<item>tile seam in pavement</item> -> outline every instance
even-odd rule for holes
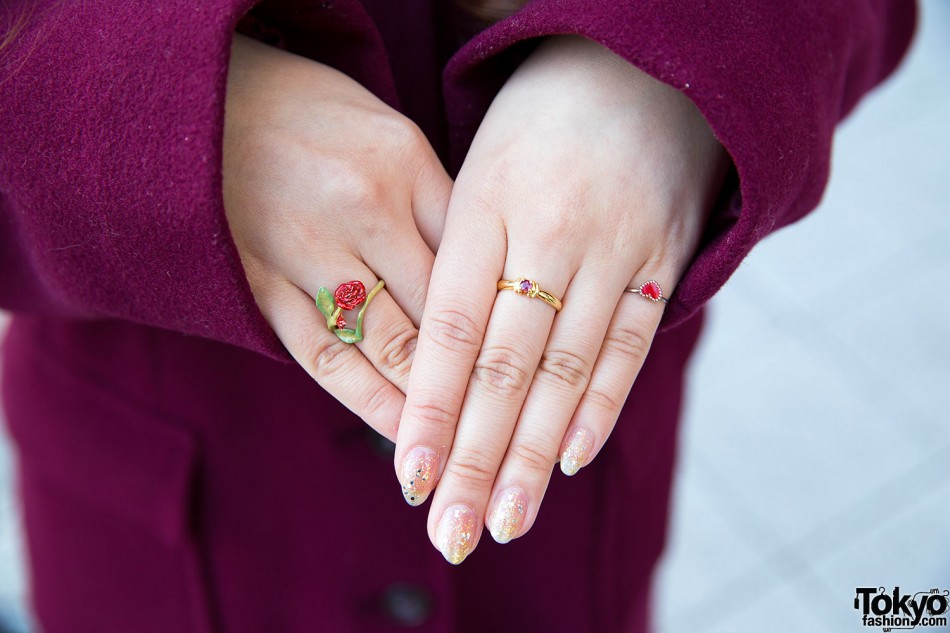
[[[842,549],[842,544],[880,528],[904,514],[950,484],[947,462],[950,443],[933,450],[931,454],[809,530],[802,536],[774,549],[759,562],[734,577],[727,588],[707,594],[704,598],[683,609],[677,623],[711,622],[710,614],[716,614],[720,621],[765,598],[784,583],[797,586],[803,573],[813,574],[815,565],[826,560],[831,554]],[[742,495],[726,484],[720,492],[727,492],[745,508],[733,508],[737,513],[729,523],[736,525],[736,517],[745,517],[741,524],[748,522],[749,517],[755,517],[759,529],[774,532],[766,519],[742,499]],[[714,465],[698,456],[695,461],[706,470],[716,470]],[[912,498],[898,494],[912,484],[917,494]],[[931,480],[938,484],[927,488],[921,488],[920,482]],[[782,580],[776,581],[775,567],[780,567]],[[881,516],[885,510],[888,516]]]

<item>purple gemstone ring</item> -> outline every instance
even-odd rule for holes
[[[502,279],[497,282],[497,290],[512,290],[517,293],[532,298],[537,298],[541,299],[553,307],[558,312],[562,307],[562,302],[555,296],[541,289],[537,282],[523,277],[520,277],[514,280],[508,280]]]

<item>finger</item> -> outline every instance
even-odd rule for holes
[[[344,343],[327,329],[325,318],[317,309],[311,296],[289,282],[281,282],[272,290],[262,295],[262,309],[282,342],[294,358],[325,390],[379,433],[391,440],[395,441],[395,425],[404,404],[404,396],[392,383],[383,377],[355,346]]]
[[[435,485],[454,435],[455,427],[468,379],[480,348],[484,331],[496,293],[496,284],[504,263],[505,234],[501,225],[486,215],[471,213],[450,217],[440,252],[435,261],[417,347],[410,375],[406,404],[400,419],[394,463],[405,500],[413,506],[423,503]]]
[[[389,282],[377,295],[371,310],[367,310],[363,326],[363,339],[355,344],[377,371],[404,394],[407,392],[409,375],[413,360],[418,338],[418,329],[387,290]],[[394,433],[398,420],[398,416],[391,421]]]
[[[474,549],[477,538],[465,545],[445,536],[455,533],[454,507],[468,507],[482,525],[491,490],[540,360],[555,316],[554,308],[538,298],[524,297],[510,291],[500,291],[496,297],[482,346],[470,378],[450,454],[430,508],[429,527],[433,542],[450,562],[459,563]],[[518,276],[519,271],[534,270],[543,271],[543,278],[537,280],[543,289],[561,298],[573,272],[564,260],[538,254],[530,258],[526,249],[513,246],[505,270],[507,280]],[[547,466],[550,471],[557,446],[551,448]],[[533,459],[546,460],[538,455],[533,455]]]
[[[648,353],[663,313],[663,304],[654,302],[631,292],[624,292],[609,326],[589,384],[575,412],[560,449],[560,466],[563,473],[570,476],[592,461],[613,429],[622,408]],[[647,277],[652,271],[638,273],[636,284],[627,286],[634,289],[651,277]],[[659,278],[670,278],[668,271],[662,271]]]
[[[425,242],[415,226],[407,220],[389,230],[381,231],[371,239],[359,245],[359,255],[370,269],[381,278],[386,280],[386,290],[407,315],[417,329],[420,324],[435,257],[434,253]]]
[[[432,252],[437,252],[443,233],[447,209],[454,184],[431,145],[427,142],[422,144],[424,153],[421,170],[414,183],[412,194],[412,207],[414,220],[420,234]]]
[[[325,285],[314,279],[308,279],[306,284],[301,285],[301,289],[312,297],[316,297],[322,285],[332,294],[340,283],[352,280],[360,280],[367,292],[367,301],[351,311],[341,312],[340,316],[343,320],[337,327],[352,331],[358,330],[363,338],[355,343],[354,349],[359,350],[381,376],[405,393],[408,385],[408,378],[418,334],[417,328],[389,292],[389,282],[370,299],[369,294],[380,280],[369,267],[354,258],[345,266],[338,266],[342,271],[333,277],[335,283]],[[327,328],[326,318],[318,310],[316,316],[322,318],[322,328],[336,338]],[[399,415],[388,422],[393,431]],[[362,323],[358,315],[365,305]],[[316,306],[311,298],[311,307],[316,310]]]
[[[588,267],[580,270],[574,277],[564,296],[564,307],[557,315],[542,354],[490,496],[491,508],[486,517],[486,525],[496,542],[505,543],[526,533],[533,523],[558,456],[561,440],[588,384],[617,301],[604,298],[616,298],[624,287],[625,275]]]

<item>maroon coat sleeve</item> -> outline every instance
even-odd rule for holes
[[[221,141],[228,56],[233,28],[254,0],[161,0],[143,5],[102,0],[37,0],[27,27],[0,55],[0,308],[76,317],[117,317],[233,343],[277,357],[287,356],[256,308],[227,228],[221,197]],[[681,89],[697,103],[736,162],[742,190],[719,215],[667,312],[668,325],[682,319],[715,292],[758,238],[802,215],[816,204],[825,181],[831,133],[836,120],[895,65],[913,29],[913,4],[894,0],[842,0],[765,9],[752,0],[734,0],[709,10],[690,0],[537,0],[517,15],[480,34],[454,57],[445,75],[446,106],[454,129],[476,126],[510,65],[493,63],[500,52],[519,49],[518,43],[552,33],[580,33],[596,39],[653,75]],[[297,51],[340,68],[392,104],[395,93],[379,35],[356,0],[314,3],[276,1],[286,24],[298,24]]]
[[[580,34],[601,43],[652,76],[680,90],[696,104],[732,158],[737,172],[710,222],[701,247],[679,285],[666,312],[662,328],[670,328],[692,314],[722,286],[756,242],[770,232],[799,219],[818,204],[827,180],[832,136],[836,123],[873,87],[895,68],[911,39],[917,17],[914,0],[813,0],[793,2],[670,0],[536,0],[516,14],[479,34],[454,58],[446,72],[447,101],[470,104],[458,112],[452,128],[461,137],[482,118],[492,95],[485,85],[499,86],[512,66],[508,57],[524,55],[533,38],[555,34]]]
[[[38,0],[32,3],[8,3],[0,8],[0,25],[13,19],[8,13],[30,5],[25,27],[0,54],[0,309],[74,318],[120,318],[236,344],[274,357],[290,359],[256,307],[226,223],[221,192],[221,156],[227,71],[234,28],[256,0],[165,0],[129,4],[112,0]],[[378,67],[386,60],[378,34],[357,1],[329,12],[327,2],[298,10],[294,17],[314,42],[313,52],[354,75],[386,100],[393,92],[390,74]]]
[[[0,63],[0,308],[72,317],[117,317],[235,343],[279,357],[283,350],[256,307],[230,237],[223,212],[221,188],[221,143],[227,67],[233,30],[252,0],[210,0],[197,3],[175,0],[141,3],[105,1],[40,0]]]

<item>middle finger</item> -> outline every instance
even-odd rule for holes
[[[613,266],[606,270],[601,266],[583,266],[575,275],[566,293],[563,309],[556,318],[505,456],[494,483],[491,508],[486,524],[496,542],[504,543],[525,533],[534,522],[555,463],[563,436],[590,381],[617,299],[621,295],[626,275],[621,273],[623,266]]]
[[[483,342],[470,377],[450,454],[435,494],[429,516],[429,532],[433,542],[450,562],[458,564],[474,549],[492,486],[542,355],[555,315],[554,307],[537,297],[522,296],[510,290],[502,290],[496,295]],[[542,290],[560,298],[570,281],[574,269],[567,260],[554,257],[550,252],[533,254],[513,243],[504,270],[506,280],[516,280],[525,273],[539,276],[531,277]]]

